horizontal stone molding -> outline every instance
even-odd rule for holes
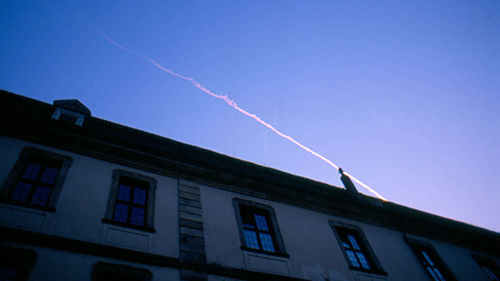
[[[201,204],[200,201],[193,200],[181,198],[179,198],[179,205],[189,206],[192,207],[201,208]]]
[[[179,185],[179,191],[186,192],[186,193],[190,193],[199,195],[200,193],[200,192],[199,188],[190,186]]]
[[[179,218],[181,219],[185,219],[194,221],[202,223],[202,219],[201,215],[188,213],[186,212],[179,212]]]
[[[179,191],[179,198],[187,199],[191,200],[200,201],[200,196],[199,194],[195,194],[181,191]]]
[[[183,219],[179,219],[179,225],[183,227],[186,227],[194,229],[203,230],[203,224],[200,222],[189,220]]]
[[[114,259],[131,262],[155,266],[159,266],[204,272],[210,274],[243,280],[265,280],[288,281],[306,281],[306,279],[296,278],[274,274],[265,273],[235,268],[214,264],[206,264],[204,255],[197,255],[199,262],[189,261],[185,258],[189,255],[193,258],[189,260],[196,260],[196,254],[186,252],[178,258],[155,254],[108,245],[84,241],[47,234],[25,230],[4,227],[0,227],[0,242],[12,242],[53,249],[56,250]]]
[[[179,210],[180,212],[184,212],[194,214],[201,215],[202,211],[201,208],[188,206],[184,205],[179,205]]]
[[[187,234],[183,234],[182,236],[181,234],[180,242],[183,243],[187,243],[200,245],[204,245],[204,239],[200,237],[188,235]]]

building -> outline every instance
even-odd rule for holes
[[[1,119],[0,132],[0,234],[0,280],[311,280],[317,281],[418,280],[461,280],[466,281],[499,280],[500,234],[487,230],[360,194],[352,187],[347,190],[250,163],[93,117],[89,109],[76,100],[56,101],[51,105],[2,90],[0,94]]]

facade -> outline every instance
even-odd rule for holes
[[[437,216],[360,194],[351,186],[346,190],[250,163],[93,117],[88,109],[76,100],[56,101],[51,105],[1,90],[0,101],[0,280],[307,280],[321,281],[416,280],[452,280],[475,281],[500,280],[500,234],[495,232]]]

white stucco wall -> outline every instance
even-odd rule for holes
[[[414,235],[408,235],[413,239],[426,242],[432,245],[448,268],[452,271],[455,277],[459,280],[490,281],[490,280],[481,269],[473,258],[471,254],[478,253],[469,249],[445,243]],[[500,259],[489,255],[481,254],[479,255],[486,257],[491,260],[496,261],[497,264],[500,264]]]
[[[237,198],[273,206],[285,246],[290,258],[280,260],[285,260],[288,267],[288,275],[296,277],[314,279],[322,275],[334,280],[352,280],[352,274],[349,269],[328,222],[329,217],[325,215],[279,203],[254,198],[202,185],[200,189],[203,209],[203,214],[207,260],[208,263],[217,263],[225,266],[249,269],[248,258],[248,252],[242,250],[235,213],[232,202],[233,198]],[[263,262],[259,271],[272,272],[273,266],[268,262]],[[304,227],[304,222],[306,223],[308,227]]]
[[[231,267],[257,270],[265,272],[272,272],[276,269],[270,261],[263,261],[260,268],[250,268],[248,256],[252,254],[241,249],[241,245],[235,213],[232,202],[233,198],[237,198],[252,201],[271,206],[275,211],[284,244],[290,257],[283,260],[287,262],[290,276],[315,280],[343,281],[348,280],[364,281],[371,280],[411,280],[430,280],[427,274],[407,243],[403,233],[385,228],[337,217],[284,204],[260,199],[206,186],[201,186],[201,200],[203,208],[203,219],[207,259],[207,263],[215,263]],[[337,240],[329,224],[329,220],[356,226],[362,230],[369,244],[383,268],[389,274],[386,276],[363,273],[350,269]],[[418,240],[431,242],[439,254],[459,280],[488,280],[471,256],[471,250],[444,243],[416,237]]]
[[[15,243],[10,243],[7,245],[17,248],[35,250],[37,257],[34,267],[29,276],[29,280],[44,281],[64,280],[81,281],[87,281],[91,280],[91,276],[93,265],[98,262],[104,262],[114,264],[131,266],[137,268],[148,270],[152,273],[152,280],[180,280],[180,274],[178,269],[146,265],[118,260],[93,256],[70,252],[65,251],[61,251]]]
[[[201,184],[200,190],[207,262],[224,266],[279,274],[319,281],[328,281],[408,280],[409,275],[414,280],[430,280],[400,232],[284,204],[243,195]],[[80,240],[132,249],[177,258],[179,254],[178,215],[178,179],[155,174],[65,151],[6,137],[0,135],[0,183],[3,184],[24,147],[32,147],[64,155],[73,159],[59,196],[55,212],[47,212],[8,204],[0,203],[0,225],[17,228]],[[113,172],[116,168],[154,178],[157,183],[155,199],[155,233],[151,233],[103,223],[109,197]],[[290,257],[286,258],[253,253],[242,250],[233,203],[234,198],[257,202],[273,207],[286,250]],[[356,226],[362,230],[377,258],[388,276],[361,273],[349,269],[347,261],[329,224],[329,220]],[[36,248],[39,255],[33,274],[43,276],[44,272],[53,272],[58,278],[37,278],[32,280],[78,280],[69,275],[88,276],[92,264],[98,261],[113,261],[79,254],[40,248]],[[420,237],[412,238],[430,243],[459,280],[488,280],[471,256],[472,250]],[[165,268],[145,267],[170,277],[162,280],[179,280],[178,270]],[[210,275],[209,280],[223,280],[216,276]],[[499,264],[499,258],[488,256]]]
[[[32,147],[61,154],[72,158],[72,163],[67,174],[58,199],[55,212],[48,212],[0,203],[0,224],[69,238],[111,245],[164,255],[172,257],[178,257],[178,218],[177,179],[151,173],[53,148],[39,145],[6,137],[0,135],[0,155],[4,156],[0,159],[0,183],[4,183],[9,173],[16,162],[23,148]],[[154,226],[157,232],[153,233],[107,224],[102,222],[106,212],[112,180],[112,173],[116,168],[154,178],[157,182],[155,200]]]

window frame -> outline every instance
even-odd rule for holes
[[[115,274],[119,274],[128,275],[132,277],[137,277],[142,278],[142,281],[152,281],[152,274],[150,270],[130,266],[123,264],[116,264],[104,262],[98,262],[93,265],[92,269],[91,278],[92,281],[101,281],[106,280],[105,277],[100,275],[108,273]]]
[[[483,267],[485,267],[498,279],[496,280],[500,280],[500,269],[496,262],[494,260],[475,254],[471,254],[472,257],[480,268],[481,270],[489,279],[490,280],[494,281],[496,279],[492,279],[490,276]]]
[[[31,147],[24,147],[20,153],[19,157],[3,185],[0,197],[2,202],[14,205],[37,209],[48,211],[55,212],[57,201],[66,177],[72,162],[72,157],[67,156],[52,152]],[[55,184],[51,187],[51,192],[47,200],[47,204],[44,206],[33,204],[28,201],[26,202],[22,202],[11,199],[10,196],[26,167],[26,166],[33,157],[39,157],[48,159],[54,161],[61,161],[61,166],[59,170]]]
[[[60,121],[67,124],[74,125],[81,127],[82,127],[85,120],[85,116],[86,115],[79,113],[69,110],[63,108],[57,107],[51,117],[52,119]]]
[[[0,258],[0,266],[4,265],[7,267],[14,267],[16,270],[16,276],[15,280],[22,281],[28,280],[28,278],[34,266],[37,259],[37,253],[33,250],[30,249],[16,248],[10,246],[0,245],[0,252],[3,254]]]
[[[429,276],[430,280],[436,280],[426,268],[427,261],[422,257],[421,252],[425,250],[428,256],[430,255],[429,259],[435,264],[435,266],[429,265],[432,267],[437,268],[443,277],[447,281],[457,281],[456,278],[435,249],[430,243],[413,239],[406,237],[406,240],[409,245],[422,268],[426,273]]]
[[[277,221],[276,216],[274,209],[270,206],[251,201],[249,201],[237,198],[233,198],[233,205],[235,213],[238,229],[241,245],[240,249],[247,251],[277,256],[284,257],[288,258],[290,256],[287,253]],[[269,220],[268,224],[269,231],[273,241],[273,245],[276,252],[266,251],[262,249],[257,249],[251,248],[247,246],[244,234],[244,229],[242,219],[240,206],[244,206],[246,208],[259,210],[267,213],[267,217]]]
[[[157,184],[155,179],[151,177],[145,176],[132,172],[131,172],[118,169],[113,171],[112,180],[108,202],[108,204],[105,215],[102,221],[106,223],[150,232],[157,232],[154,228],[154,211],[156,187]],[[141,181],[147,184],[147,190],[145,214],[144,226],[140,226],[129,223],[120,222],[113,219],[113,215],[116,203],[117,203],[117,195],[121,176],[123,177],[138,181]]]
[[[370,273],[387,276],[387,274],[380,263],[370,245],[364,233],[360,227],[339,222],[331,220],[330,219],[329,223],[335,236],[340,248],[343,254],[348,267],[352,270],[368,273]],[[371,269],[367,269],[362,267],[363,266],[358,267],[351,264],[349,257],[343,244],[343,240],[341,236],[344,236],[343,232],[348,233],[354,234],[354,237],[358,239],[356,241],[360,248],[359,252],[363,253],[367,261],[371,267]]]

